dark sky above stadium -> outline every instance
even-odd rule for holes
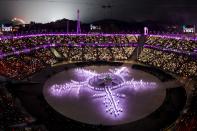
[[[18,17],[23,19],[27,22],[33,21],[38,22],[43,22],[41,23],[53,21],[64,18],[76,20],[76,13],[77,9],[80,9],[81,21],[84,22],[89,22],[98,20],[103,19],[116,19],[120,20],[129,21],[136,20],[134,21],[153,20],[178,22],[193,23],[197,23],[197,0],[0,0],[0,19],[10,19],[14,17]],[[102,9],[103,5],[111,5],[111,8],[103,8]]]

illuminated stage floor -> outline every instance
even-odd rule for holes
[[[43,89],[44,96],[47,101],[56,111],[69,118],[78,121],[85,123],[92,124],[113,125],[129,123],[140,119],[145,117],[151,113],[158,109],[165,99],[166,91],[163,87],[161,82],[155,77],[149,74],[142,71],[132,69],[126,65],[120,67],[110,66],[87,66],[83,68],[73,68],[59,73],[53,76],[49,79],[46,82]]]

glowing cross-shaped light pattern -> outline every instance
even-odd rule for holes
[[[92,97],[90,98],[97,99],[101,99],[103,104],[104,104],[105,109],[103,110],[107,113],[108,113],[116,118],[118,117],[124,112],[123,105],[120,100],[126,98],[126,95],[122,93],[114,93],[115,90],[122,89],[129,89],[133,91],[139,91],[156,88],[156,83],[154,82],[145,82],[141,80],[139,81],[135,81],[134,79],[130,80],[126,80],[126,77],[129,76],[129,71],[127,67],[122,67],[120,68],[110,69],[109,72],[105,73],[98,73],[94,71],[78,68],[74,70],[74,74],[78,76],[78,77],[82,79],[80,81],[76,81],[72,80],[70,82],[62,84],[56,85],[58,84],[52,85],[49,89],[50,93],[55,96],[62,96],[67,95],[70,90],[72,89],[76,89],[75,94],[76,92],[76,96],[79,96],[80,90],[83,89],[88,89],[88,91],[92,93]]]

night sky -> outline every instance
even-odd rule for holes
[[[80,9],[81,21],[84,22],[90,22],[103,19],[115,19],[127,21],[131,21],[136,20],[134,21],[152,20],[172,22],[179,22],[186,23],[190,24],[197,23],[197,0],[0,0],[0,20],[5,19],[10,19],[14,17],[18,17],[23,19],[27,22],[33,21],[45,23],[46,22],[54,21],[58,19],[67,18],[67,19],[76,20],[76,15],[77,9]],[[102,8],[103,5],[111,5],[111,8]]]

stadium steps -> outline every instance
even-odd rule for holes
[[[132,60],[136,61],[138,57],[141,53],[143,49],[143,47],[147,39],[147,37],[143,35],[141,35],[140,37],[139,35],[138,44],[138,45],[134,50],[130,58]]]

